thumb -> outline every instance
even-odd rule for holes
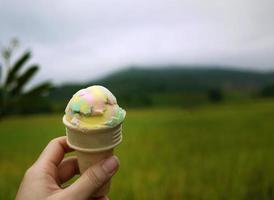
[[[70,198],[68,199],[74,199],[83,200],[88,198],[94,194],[97,190],[110,180],[111,177],[115,174],[118,169],[119,165],[119,161],[117,157],[116,156],[112,156],[96,164],[87,169],[80,177],[77,181],[63,191],[65,196]]]

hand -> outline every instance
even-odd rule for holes
[[[73,150],[66,144],[66,137],[60,137],[52,140],[43,151],[38,159],[26,172],[16,197],[16,200],[83,200],[92,199],[91,196],[99,189],[110,180],[110,179],[116,172],[119,166],[119,162],[117,156],[112,156],[87,169],[73,184],[65,188],[66,189],[61,188],[61,184],[71,179],[74,175],[79,174],[77,159],[73,157],[64,158],[64,154]],[[103,200],[109,199],[105,196],[98,199]]]

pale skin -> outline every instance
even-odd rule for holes
[[[110,179],[117,171],[119,167],[119,161],[116,156],[112,156],[87,169],[73,184],[63,189],[61,185],[80,172],[79,171],[76,157],[70,157],[64,158],[65,153],[71,152],[73,150],[66,144],[66,137],[60,137],[54,139],[48,144],[35,163],[27,170],[21,183],[20,187],[16,196],[16,200],[76,200],[93,200],[92,196],[99,189],[110,180]],[[107,195],[96,199],[99,200],[108,200]]]

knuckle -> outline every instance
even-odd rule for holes
[[[25,173],[25,176],[28,177],[34,177],[40,174],[41,174],[41,170],[39,166],[35,163],[27,169]]]
[[[58,138],[56,138],[52,139],[49,143],[49,144],[53,144],[57,142],[58,140]]]
[[[34,167],[32,166],[30,167],[26,170],[24,177],[25,176],[26,177],[30,177],[34,175],[35,171]]]
[[[87,170],[86,173],[85,173],[89,181],[89,182],[98,187],[102,185],[103,185],[104,181],[102,178],[100,178],[93,168],[91,168]]]

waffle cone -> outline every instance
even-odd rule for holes
[[[112,155],[113,153],[114,147],[118,145],[122,140],[122,124],[112,127],[89,129],[76,127],[71,124],[66,120],[64,115],[63,122],[66,127],[67,142],[70,147],[76,151],[76,154],[81,175],[87,169],[91,166]],[[106,195],[109,191],[110,187],[110,181],[97,191],[97,193],[92,197],[98,197]]]

